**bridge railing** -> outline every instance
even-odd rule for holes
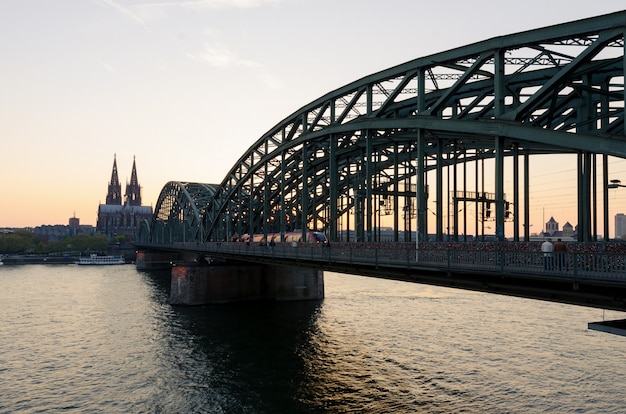
[[[360,245],[335,243],[330,248],[326,245],[302,243],[294,244],[280,243],[275,246],[248,245],[244,243],[225,243],[184,244],[184,249],[202,252],[208,256],[212,253],[224,253],[242,256],[250,256],[298,261],[315,261],[338,265],[362,265],[410,269],[414,270],[425,269],[462,272],[493,272],[523,276],[560,279],[564,278],[579,281],[584,279],[626,284],[626,253],[618,253],[597,251],[587,252],[570,252],[546,256],[541,251],[523,250],[506,250],[471,248],[466,247],[458,248],[454,247],[418,250],[413,246],[406,244],[377,246],[373,244]]]

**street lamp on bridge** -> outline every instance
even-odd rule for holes
[[[610,183],[606,186],[610,189],[612,189],[620,187],[626,187],[626,185],[622,185],[621,182],[621,180],[617,179],[612,179],[614,180],[610,180]]]

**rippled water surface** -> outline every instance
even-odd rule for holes
[[[621,313],[465,291],[331,273],[325,274],[326,298],[320,302],[247,304],[191,308],[171,307],[168,303],[169,275],[139,272],[132,266],[91,267],[33,265],[0,267],[0,413],[62,412],[67,413],[391,413],[417,412],[434,413],[623,412],[626,402],[623,381],[626,370],[626,338],[586,329],[588,322],[625,317]]]

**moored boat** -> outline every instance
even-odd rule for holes
[[[91,256],[85,257],[80,257],[75,263],[79,265],[114,265],[125,264],[124,256],[114,256],[110,255],[106,256],[101,256],[94,254],[89,255]]]

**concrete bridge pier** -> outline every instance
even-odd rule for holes
[[[235,302],[263,300],[282,301],[307,300],[318,300],[324,298],[324,286],[323,271],[304,268],[272,265],[248,264],[225,264],[205,265],[197,263],[177,263],[172,267],[171,282],[170,303],[174,305],[197,305],[220,304]]]
[[[136,251],[136,268],[139,270],[148,270],[169,269],[174,261],[179,260],[179,253],[175,252],[156,252]]]

